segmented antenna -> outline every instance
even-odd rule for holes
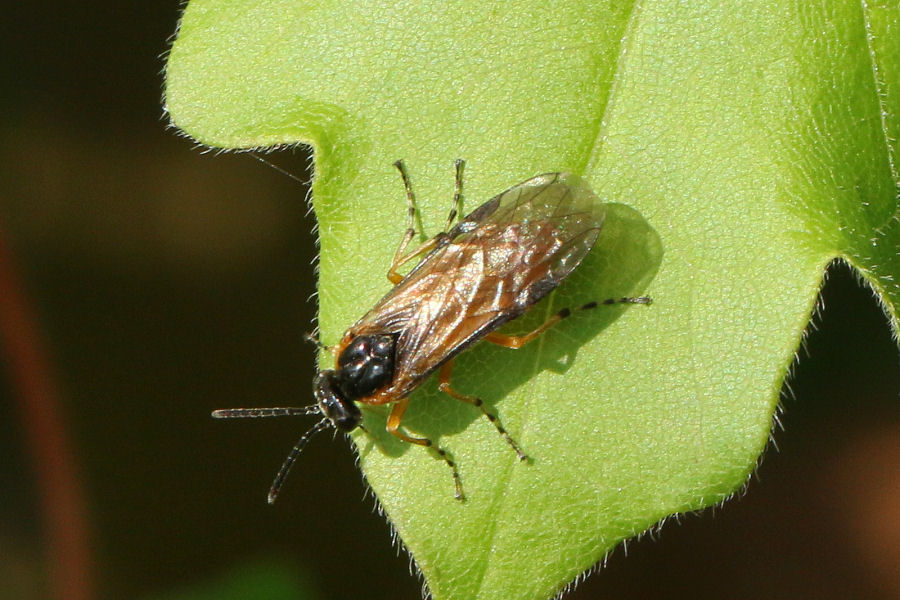
[[[267,418],[272,417],[322,415],[322,411],[318,405],[303,407],[278,407],[256,408],[242,408],[220,409],[212,411],[212,417],[220,419],[237,418]],[[281,466],[268,492],[268,504],[274,504],[282,486],[296,459],[313,436],[331,425],[331,421],[326,416],[305,433],[301,437],[291,450]]]
[[[248,153],[248,154],[260,162],[268,166],[286,176],[303,185],[309,185],[311,181],[302,179],[286,170],[252,152]]]
[[[269,490],[267,500],[269,505],[274,504],[282,486],[296,459],[313,436],[331,425],[331,421],[327,418],[323,418],[304,434],[301,437],[289,453],[278,472]]]
[[[322,414],[318,405],[304,407],[278,407],[256,408],[242,408],[220,409],[212,411],[211,416],[218,419],[235,418],[259,418],[293,416],[305,416]]]

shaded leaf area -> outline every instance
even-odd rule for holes
[[[167,107],[175,124],[205,145],[244,148],[304,142],[315,148],[317,172],[312,194],[320,233],[319,298],[322,339],[329,344],[389,288],[384,273],[403,228],[403,188],[390,163],[401,156],[409,166],[427,232],[437,232],[451,203],[453,158],[467,158],[466,197],[469,208],[540,171],[569,170],[583,174],[615,209],[595,250],[560,290],[507,330],[526,331],[563,306],[611,296],[648,293],[655,305],[579,313],[520,351],[478,346],[458,360],[454,387],[482,395],[534,459],[521,465],[476,410],[439,396],[432,383],[415,396],[405,424],[450,449],[460,466],[468,501],[455,502],[447,468],[422,449],[404,446],[379,431],[386,413],[374,409],[365,419],[372,436],[356,435],[364,473],[437,598],[547,598],[625,539],[673,513],[701,508],[725,499],[745,481],[766,444],[781,386],[814,305],[825,265],[838,258],[853,265],[880,296],[896,332],[900,279],[896,136],[900,111],[900,10],[885,3],[817,5],[784,2],[763,6],[665,2],[596,6],[592,3],[438,4],[360,4],[191,0],[168,64]]]

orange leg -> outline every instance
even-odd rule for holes
[[[424,254],[432,250],[437,244],[439,237],[436,237],[424,243],[408,254],[402,255],[408,243],[406,236],[397,251],[387,274],[388,279],[396,285],[404,278],[398,271],[399,268],[411,260]]]
[[[531,332],[521,335],[507,335],[494,332],[489,333],[483,338],[488,342],[509,348],[518,349],[534,339],[562,320],[570,316],[574,310],[570,308],[563,308],[544,323]],[[609,305],[621,303],[650,305],[653,301],[648,297],[625,297],[605,300],[601,302],[593,301],[574,309],[578,311],[593,309],[601,305]]]
[[[564,318],[557,313],[536,329],[526,334],[520,335],[509,335],[493,332],[487,334],[484,339],[489,342],[494,344],[513,349],[518,349],[526,344],[560,321]]]
[[[395,403],[388,418],[386,428],[391,434],[408,443],[424,446],[431,449],[451,468],[455,486],[455,498],[462,501],[464,497],[462,490],[461,480],[456,466],[449,453],[434,444],[430,439],[424,438],[411,437],[399,429],[401,424],[402,418],[409,404],[409,398],[403,398]]]
[[[415,199],[404,164],[400,159],[393,164],[400,172],[406,192],[408,207],[408,227],[396,251],[390,268],[387,275],[388,279],[396,286],[404,277],[397,272],[399,268],[414,258],[419,257],[431,250],[441,241],[445,238],[445,234],[450,228],[454,220],[459,217],[461,205],[462,183],[462,177],[464,162],[458,158],[455,163],[456,171],[456,184],[453,205],[449,214],[447,223],[443,232],[422,244],[410,253],[406,254],[406,250],[416,233],[416,219],[417,211]],[[424,238],[424,230],[422,234]]]
[[[443,392],[458,400],[471,404],[479,408],[484,415],[494,426],[516,453],[519,459],[524,461],[528,458],[515,441],[504,428],[497,417],[491,413],[485,408],[482,400],[476,396],[466,395],[456,391],[450,386],[450,378],[453,370],[454,360],[450,360],[442,366],[439,372],[439,389]]]
[[[400,172],[406,192],[408,208],[408,227],[396,251],[390,268],[387,275],[389,280],[394,284],[398,283],[403,278],[397,272],[397,268],[409,260],[419,252],[417,251],[409,255],[405,255],[406,249],[416,233],[416,220],[417,210],[414,196],[405,167],[402,161],[398,160],[394,164]]]

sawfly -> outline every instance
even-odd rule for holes
[[[522,461],[528,456],[479,397],[463,393],[450,386],[455,357],[480,340],[511,348],[519,348],[574,312],[565,307],[534,330],[521,336],[496,333],[497,328],[520,316],[559,285],[579,265],[598,239],[604,221],[605,207],[582,178],[570,173],[546,172],[503,191],[461,219],[463,160],[457,160],[453,204],[444,230],[412,250],[408,248],[416,233],[416,202],[403,161],[396,161],[405,188],[408,206],[408,226],[386,275],[394,287],[349,329],[331,351],[335,357],[334,368],[319,371],[312,384],[316,404],[306,407],[216,409],[212,414],[217,418],[251,418],[285,416],[320,416],[320,420],[300,438],[283,463],[269,491],[268,502],[273,504],[294,461],[314,434],[330,428],[349,433],[362,425],[361,405],[392,405],[386,428],[393,435],[406,442],[430,448],[451,469],[457,500],[464,497],[459,471],[450,453],[429,439],[408,434],[401,426],[412,392],[437,371],[441,392],[478,408]],[[649,297],[628,297],[586,303],[573,310],[592,309],[601,304],[627,303],[650,304]],[[400,267],[419,260],[406,276],[399,273]]]

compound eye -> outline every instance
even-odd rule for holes
[[[337,429],[344,432],[349,432],[357,428],[362,420],[362,416],[360,411],[356,404],[352,401],[339,401],[332,406],[330,411],[329,418]]]
[[[339,430],[348,432],[358,427],[362,419],[361,412],[353,401],[340,396],[338,392],[338,377],[334,371],[322,371],[316,377],[313,387],[316,400],[322,412],[333,424]]]

